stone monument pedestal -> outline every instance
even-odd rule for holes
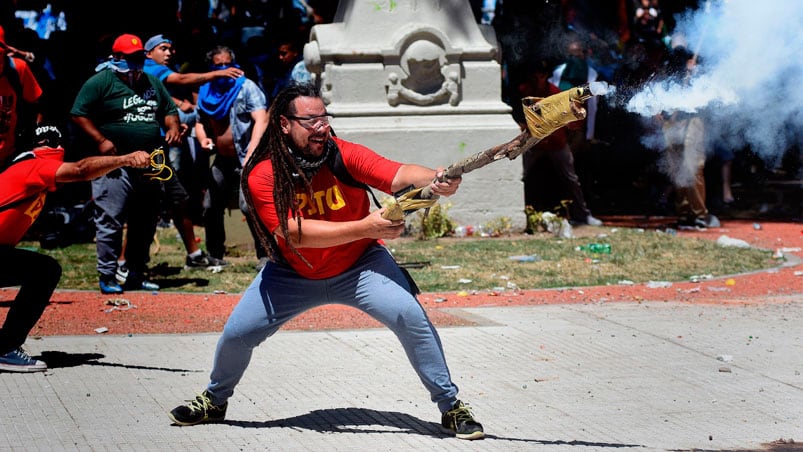
[[[499,47],[492,27],[475,23],[469,4],[464,0],[401,0],[372,2],[341,0],[333,23],[314,26],[304,50],[305,63],[320,87],[328,111],[334,115],[332,125],[338,136],[367,146],[391,159],[434,167],[446,167],[462,158],[509,141],[521,132],[510,113],[511,109],[501,99],[501,72]],[[525,225],[521,160],[497,162],[465,175],[459,193],[439,203],[449,205],[448,216],[462,225],[480,225],[504,217],[510,218],[515,228]]]

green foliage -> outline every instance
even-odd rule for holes
[[[548,231],[552,232],[560,230],[562,222],[564,218],[557,214],[550,212],[546,212],[536,211],[533,207],[529,205],[525,207],[526,223],[525,233],[532,234],[539,232]]]
[[[513,230],[512,221],[510,217],[500,217],[496,219],[488,222],[483,225],[483,230],[488,236],[493,237],[510,236]]]
[[[416,211],[416,215],[418,220],[418,227],[413,230],[418,230],[418,238],[422,240],[427,240],[446,236],[454,231],[456,224],[448,215],[448,211],[450,204],[444,205],[439,203],[428,209]]]
[[[415,236],[422,240],[427,240],[446,236],[452,233],[456,225],[455,222],[448,217],[448,210],[451,204],[445,205],[436,203],[433,207],[416,211],[412,220],[408,222],[405,235],[410,236]],[[383,207],[388,208],[397,201],[392,197],[385,197],[379,201]]]

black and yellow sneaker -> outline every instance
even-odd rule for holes
[[[453,408],[442,414],[442,427],[447,431],[453,434],[459,439],[472,440],[482,439],[485,436],[482,425],[474,420],[471,409],[465,404],[458,399],[453,406]]]
[[[191,257],[188,254],[185,261],[185,270],[203,268],[218,272],[222,271],[224,267],[228,265],[228,262],[222,259],[216,258],[202,251],[200,255]]]
[[[168,415],[175,425],[188,426],[203,423],[219,422],[224,420],[227,408],[227,402],[221,405],[217,405],[213,404],[206,390],[188,404],[179,406],[173,409]]]

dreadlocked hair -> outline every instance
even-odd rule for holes
[[[272,160],[274,180],[273,197],[283,237],[289,237],[288,220],[286,212],[290,211],[298,226],[298,239],[301,239],[301,214],[297,197],[298,190],[302,189],[312,194],[311,183],[293,157],[281,129],[281,116],[295,115],[292,103],[297,97],[321,97],[317,89],[312,83],[292,83],[281,91],[273,101],[268,111],[268,126],[260,141],[243,168],[241,179],[241,190],[248,206],[253,206],[253,198],[247,183],[250,173],[257,164],[264,160]],[[273,235],[258,218],[254,208],[249,208],[246,212],[246,218],[256,233],[258,240],[267,251],[269,259],[274,262],[281,259],[281,252]],[[310,265],[294,246],[293,241],[288,238],[286,242],[294,254]]]

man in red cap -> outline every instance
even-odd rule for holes
[[[34,119],[37,123],[42,119],[38,111],[31,118],[31,124],[26,124],[27,115],[19,115],[25,105],[31,106],[33,111],[42,94],[42,89],[26,61],[12,55],[26,54],[6,44],[4,28],[0,27],[0,167],[4,166],[8,160],[15,152],[17,138],[26,127],[32,130]]]
[[[41,125],[35,131],[33,149],[14,158],[8,168],[0,172],[0,287],[20,286],[0,331],[0,371],[19,372],[31,372],[44,371],[47,367],[45,363],[30,357],[22,348],[28,334],[41,316],[61,277],[62,269],[58,262],[50,256],[21,248],[16,246],[41,213],[48,193],[56,190],[59,184],[89,180],[126,165],[143,169],[149,165],[150,157],[148,153],[140,151],[120,156],[92,156],[76,162],[63,162],[64,150],[61,145],[61,133],[55,126]]]
[[[96,145],[98,155],[123,155],[139,150],[154,150],[180,141],[180,124],[176,107],[164,85],[156,78],[143,71],[145,53],[141,39],[135,35],[122,34],[113,42],[111,59],[96,68],[97,72],[84,83],[77,95],[70,112],[73,121]],[[129,168],[123,168],[91,181],[93,199],[96,206],[95,215],[97,262],[100,291],[105,294],[121,294],[124,288],[116,280],[118,261],[122,252],[123,226],[127,224],[125,256],[128,273],[125,289],[157,291],[160,287],[146,278],[147,265],[160,209],[160,201],[168,190],[184,190],[180,184],[168,183],[153,177],[146,171]],[[166,195],[168,199],[178,199],[182,196]]]

